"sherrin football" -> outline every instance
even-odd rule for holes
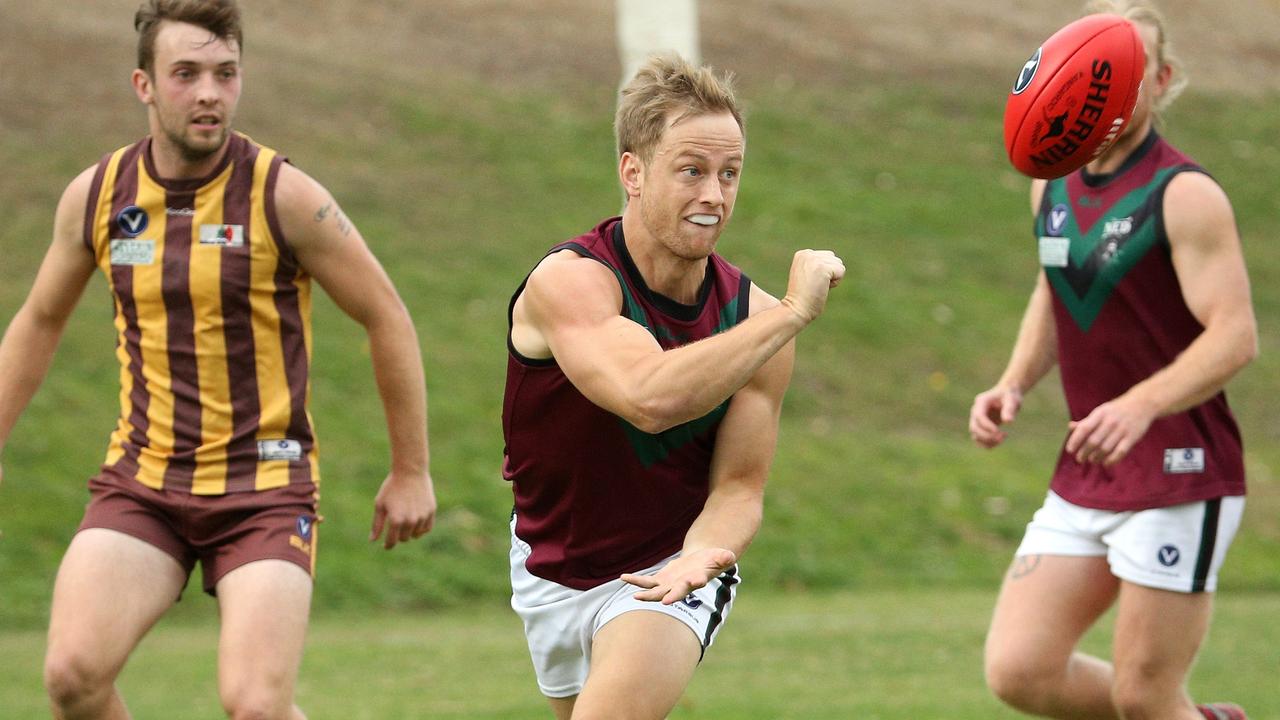
[[[1145,69],[1145,49],[1135,24],[1117,15],[1096,14],[1080,18],[1054,33],[1025,63],[1007,99],[1004,118],[1004,142],[1014,168],[1031,177],[1049,179],[1065,176],[1102,154],[1115,141],[1132,117]]]

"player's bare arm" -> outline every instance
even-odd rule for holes
[[[378,539],[385,529],[385,548],[422,536],[432,528],[437,504],[430,474],[426,422],[426,390],[421,358],[415,327],[393,284],[356,229],[324,187],[291,165],[283,164],[277,184],[276,197],[282,232],[299,261],[346,314],[363,326],[368,334],[375,378],[385,410],[391,449],[391,471],[377,495],[370,540]]]
[[[565,250],[548,257],[535,269],[514,309],[513,342],[528,357],[554,357],[566,375],[587,398],[644,431],[654,433],[703,416],[741,388],[774,355],[823,311],[829,289],[839,283],[845,271],[842,261],[829,251],[801,250],[794,259],[786,298],[725,332],[665,353],[649,331],[619,314],[623,299],[615,275],[600,263]]]
[[[795,344],[789,341],[734,395],[718,433],[710,474],[710,491],[705,507],[686,534],[680,556],[652,576],[624,574],[621,579],[644,589],[634,596],[638,599],[671,604],[684,598],[693,590],[704,586],[736,562],[750,545],[762,522],[765,484],[775,451],[783,397],[789,384],[794,364]],[[777,305],[778,301],[752,286],[752,307],[766,309]]]
[[[1121,460],[1146,431],[1154,419],[1193,407],[1216,395],[1234,375],[1257,355],[1257,332],[1246,269],[1232,209],[1224,192],[1211,178],[1199,173],[1180,173],[1168,184],[1163,206],[1174,267],[1188,308],[1205,329],[1171,364],[1112,401],[1100,405],[1089,416],[1072,425],[1066,448],[1082,462],[1099,462],[1109,465]]]
[[[94,258],[83,242],[83,224],[89,188],[95,168],[89,168],[72,181],[64,192],[56,209],[52,241],[26,300],[9,325],[0,343],[0,455],[19,416],[29,403],[46,375],[66,323],[95,268]]]

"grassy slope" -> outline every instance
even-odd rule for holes
[[[969,402],[999,374],[1035,271],[1023,180],[1008,170],[998,144],[1001,81],[987,95],[939,82],[859,83],[838,76],[811,83],[750,81],[750,150],[742,194],[721,250],[768,290],[782,292],[790,255],[797,246],[834,247],[851,270],[822,320],[802,337],[799,365],[787,405],[764,528],[747,561],[750,582],[787,588],[994,586],[1026,519],[1040,500],[1063,429],[1062,407],[1053,381],[1031,396],[1009,447],[988,454],[969,447],[963,427]],[[323,546],[317,603],[321,611],[499,602],[506,589],[504,552],[509,493],[498,478],[504,318],[507,296],[546,246],[587,228],[618,205],[610,162],[608,85],[554,81],[522,87],[358,64],[304,46],[266,56],[247,94],[240,128],[288,153],[334,192],[388,267],[417,320],[430,379],[433,461],[442,509],[437,529],[425,542],[386,554],[364,543],[373,495],[385,469],[386,444],[362,335],[324,299],[317,303],[313,410],[324,446]],[[117,406],[109,304],[103,282],[95,279],[72,321],[50,377],[3,454],[5,477],[0,502],[0,623],[38,624],[57,561],[80,514],[85,478],[98,463]],[[1278,376],[1275,278],[1280,255],[1267,241],[1280,208],[1270,181],[1280,170],[1274,99],[1192,94],[1176,105],[1168,134],[1212,169],[1234,199],[1249,260],[1263,339],[1263,357],[1233,384],[1232,395],[1245,432],[1253,493],[1249,513],[1223,577],[1224,588],[1280,589],[1280,426],[1268,398]],[[120,88],[99,87],[100,112],[69,116],[56,87],[0,114],[0,205],[9,213],[0,241],[0,317],[7,319],[21,303],[48,236],[51,211],[66,180],[105,149],[132,140],[142,128],[138,110]],[[57,42],[32,31],[29,49],[69,77],[75,67],[56,57]],[[76,24],[67,24],[74,42],[95,58],[120,52]]]

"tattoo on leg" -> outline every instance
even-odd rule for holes
[[[1017,557],[1010,571],[1010,578],[1016,580],[1025,577],[1036,570],[1040,563],[1041,559],[1041,555],[1027,555]]]

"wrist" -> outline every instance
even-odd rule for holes
[[[808,313],[801,309],[797,303],[789,294],[781,298],[780,305],[788,309],[790,318],[796,322],[798,327],[802,328],[811,322],[814,318]]]

